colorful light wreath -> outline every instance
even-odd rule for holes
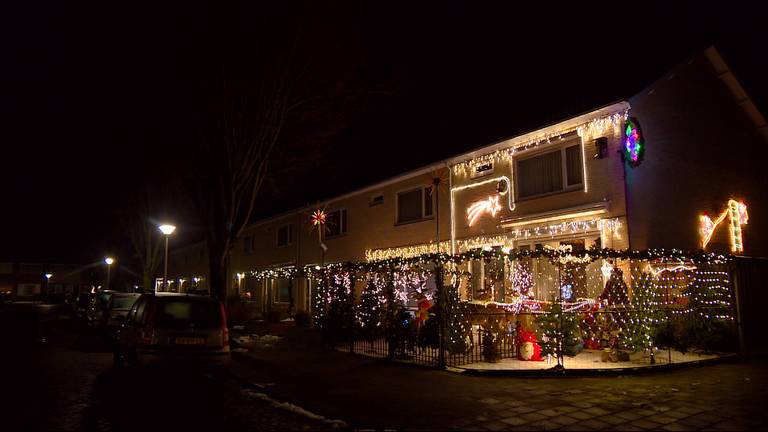
[[[645,148],[644,138],[639,124],[635,118],[630,117],[625,121],[624,136],[624,153],[625,159],[632,168],[639,166],[643,159]]]

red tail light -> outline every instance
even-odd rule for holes
[[[153,341],[155,338],[155,330],[156,304],[151,302],[148,306],[147,314],[145,324],[141,329],[139,333],[139,343],[148,345],[153,343]]]
[[[229,346],[229,333],[227,325],[225,309],[223,303],[220,303],[221,318],[221,322],[222,342],[224,347]]]

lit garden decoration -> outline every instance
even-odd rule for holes
[[[321,329],[325,341],[337,349],[370,356],[402,360],[430,366],[503,369],[552,370],[635,367],[695,361],[735,351],[736,342],[728,266],[731,256],[675,250],[625,251],[593,248],[579,253],[565,246],[532,250],[516,250],[504,247],[485,247],[455,255],[433,253],[368,262],[352,262],[251,272],[246,277],[261,279],[306,278],[313,284],[315,326]]]
[[[632,168],[639,166],[643,159],[645,151],[645,141],[638,120],[632,117],[630,117],[625,120],[624,134],[624,158]]]

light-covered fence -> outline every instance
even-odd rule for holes
[[[262,274],[263,277],[308,277],[314,281],[314,324],[321,329],[325,341],[338,349],[369,356],[404,360],[427,366],[456,366],[480,369],[614,368],[645,366],[699,360],[737,351],[738,346],[732,303],[732,289],[726,256],[675,251],[627,251],[595,250],[576,252],[561,249],[526,251],[487,248],[455,256],[432,255],[370,263],[344,263],[283,273]]]

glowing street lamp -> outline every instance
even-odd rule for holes
[[[110,257],[106,257],[104,261],[106,263],[107,267],[107,275],[106,279],[105,290],[109,290],[110,282],[110,272],[111,266],[114,262],[114,259]]]
[[[165,250],[164,269],[163,288],[164,292],[168,290],[167,280],[168,260],[168,246],[169,236],[175,231],[176,227],[173,225],[168,224],[164,224],[157,227],[165,236]]]

